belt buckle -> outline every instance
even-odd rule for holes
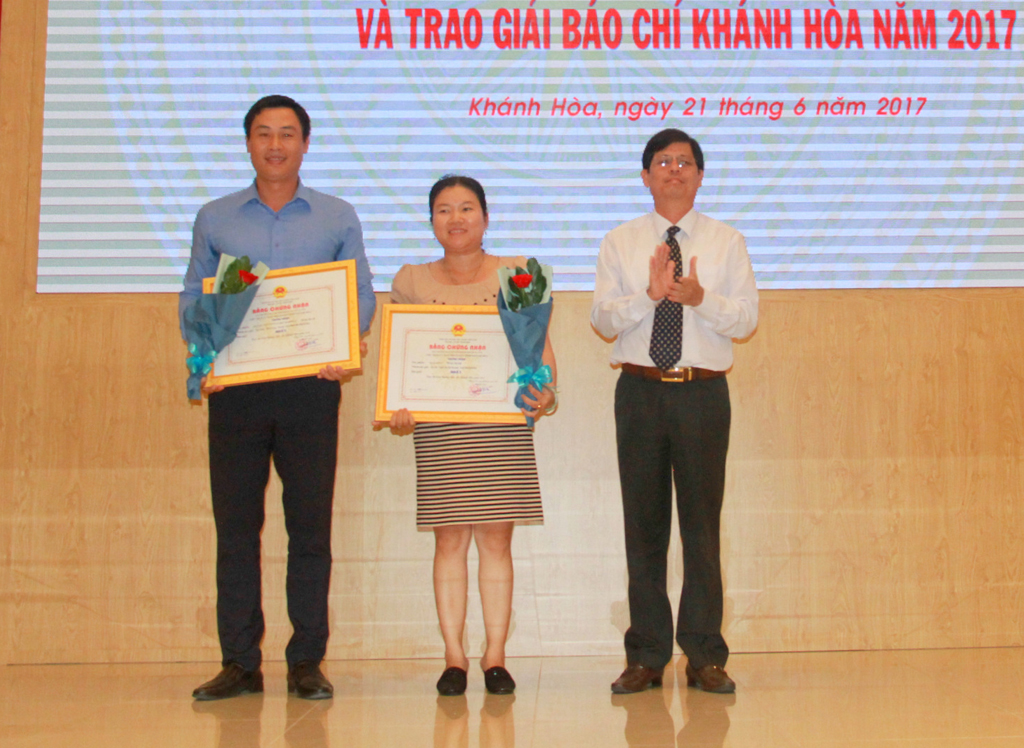
[[[680,367],[661,371],[661,381],[666,382],[686,382],[693,381],[695,373],[693,367]]]

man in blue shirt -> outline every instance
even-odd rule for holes
[[[331,564],[331,519],[338,444],[338,416],[342,370],[326,365],[317,376],[236,386],[203,388],[209,395],[209,446],[212,501],[218,541],[217,563],[218,621],[223,670],[192,693],[197,700],[212,700],[263,691],[260,643],[265,632],[261,598],[260,539],[271,456],[283,486],[283,506],[289,543],[286,587],[289,617],[295,631],[286,649],[289,691],[308,699],[331,698],[334,689],[320,670],[328,636],[328,598]],[[247,257],[275,269],[350,259],[356,260],[360,329],[367,332],[375,310],[375,301],[358,218],[351,204],[303,186],[298,173],[309,144],[310,120],[303,107],[286,96],[268,96],[256,102],[245,117],[246,144],[257,177],[249,188],[208,203],[199,212],[195,222],[191,259],[179,300],[179,314],[202,293],[202,278],[215,275],[221,254]]]

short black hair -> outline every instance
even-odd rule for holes
[[[699,171],[704,172],[704,159],[702,151],[698,141],[680,129],[668,128],[657,133],[648,141],[642,156],[643,171],[649,171],[654,155],[675,143],[688,143],[691,147],[696,165]]]
[[[300,123],[304,141],[308,141],[311,130],[311,123],[309,115],[301,105],[290,97],[282,95],[268,95],[255,102],[249,110],[244,119],[244,127],[247,140],[250,136],[253,122],[262,111],[269,109],[288,108],[294,111]]]
[[[485,194],[482,185],[475,179],[471,177],[460,175],[448,174],[441,177],[432,187],[429,194],[429,207],[431,220],[433,216],[434,205],[437,197],[443,190],[453,186],[462,186],[467,188],[474,192],[479,201],[484,217],[487,218],[488,214]]]

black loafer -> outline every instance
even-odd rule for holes
[[[193,690],[193,698],[199,701],[209,701],[230,698],[249,693],[262,693],[264,689],[262,673],[260,669],[253,671],[246,671],[236,663],[228,663],[216,677]]]
[[[467,686],[467,672],[461,668],[455,667],[448,667],[442,674],[437,683],[437,689],[440,695],[447,696],[457,696],[465,693]]]
[[[514,692],[516,686],[515,682],[509,673],[504,667],[497,666],[489,669],[484,672],[485,684],[486,688],[489,693],[498,695],[505,694],[510,694]]]
[[[328,699],[333,697],[333,687],[321,671],[318,663],[310,661],[301,661],[288,671],[287,681],[289,693],[294,693],[300,698],[313,700]]]

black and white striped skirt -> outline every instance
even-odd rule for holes
[[[512,521],[521,524],[542,524],[543,515],[532,433],[525,425],[490,424],[426,423],[417,425],[414,436],[417,470],[417,527],[423,529],[439,526]]]

